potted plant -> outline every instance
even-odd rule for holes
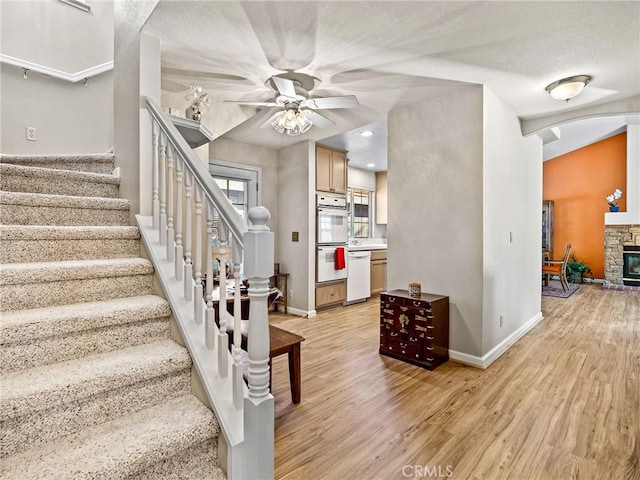
[[[618,203],[623,193],[621,189],[617,188],[616,189],[613,193],[613,194],[606,196],[606,199],[609,205],[610,211],[611,212],[617,212],[619,211],[619,207]]]
[[[583,283],[585,275],[591,275],[592,271],[590,267],[584,262],[580,260],[573,254],[570,257],[566,267],[568,280],[572,283]]]

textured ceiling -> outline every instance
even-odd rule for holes
[[[198,83],[215,98],[211,114],[220,122],[215,130],[240,141],[278,148],[306,139],[318,140],[386,119],[387,112],[454,92],[474,84],[484,84],[523,120],[560,115],[570,111],[638,96],[640,91],[640,2],[502,2],[358,1],[240,2],[232,1],[181,2],[161,1],[143,30],[162,39],[163,91],[184,92],[190,83]],[[263,83],[271,76],[290,69],[316,76],[320,82],[312,92],[313,96],[357,95],[359,108],[321,111],[337,125],[323,130],[314,127],[301,137],[289,137],[259,126],[272,112],[225,103],[221,100],[271,100],[274,92]],[[543,88],[552,81],[576,74],[591,74],[594,79],[581,95],[568,103],[553,100]]]

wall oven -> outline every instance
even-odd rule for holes
[[[349,221],[346,201],[346,197],[339,197],[319,195],[317,201],[317,245],[333,245],[342,244],[346,245],[348,242],[348,225]]]
[[[317,282],[326,282],[335,280],[339,280],[347,278],[347,268],[336,269],[336,248],[345,248],[344,256],[346,253],[346,248],[338,245],[331,246],[331,245],[325,246],[317,246]]]

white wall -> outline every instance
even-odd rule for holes
[[[1,89],[1,124],[0,150],[4,153],[29,154],[68,153],[103,153],[113,146],[113,74],[107,73],[91,78],[87,87],[81,83],[73,84],[33,72],[24,80],[22,69],[3,64],[0,75]],[[113,1],[93,2],[91,12],[87,13],[56,1],[1,1],[0,51],[4,54],[69,73],[74,73],[113,60],[114,30]],[[36,127],[38,136],[37,142],[26,140],[26,126]]]
[[[409,282],[421,282],[423,292],[448,295],[450,299],[450,349],[476,356],[482,356],[482,292],[483,288],[482,189],[483,168],[482,159],[482,87],[472,87],[460,92],[390,113],[388,119],[388,258],[387,289],[407,289]]]
[[[271,216],[267,225],[275,234],[275,244],[277,245],[279,240],[278,233],[278,194],[279,190],[278,175],[278,151],[260,146],[239,142],[224,138],[219,138],[209,143],[210,160],[218,160],[262,168],[262,205],[270,211]],[[276,257],[275,261],[278,262],[278,251],[276,250]]]
[[[141,106],[140,73],[141,64],[140,45],[140,30],[157,4],[158,0],[149,1],[133,0],[114,0],[115,44],[114,49],[114,141],[117,166],[121,169],[120,195],[130,200],[132,216],[140,212],[140,132],[138,127],[141,113],[147,114]]]
[[[485,87],[483,91],[483,162],[484,166],[483,179],[483,354],[487,353],[541,313],[540,283],[541,245],[540,233],[542,194],[542,141],[536,136],[522,137],[518,118],[498,97]],[[500,327],[500,315],[504,317]]]
[[[357,188],[366,190],[375,191],[376,189],[376,183],[375,172],[353,167],[348,167],[348,186],[352,188]]]
[[[626,212],[605,213],[605,225],[636,225],[640,224],[640,125],[634,124],[628,124],[627,129],[626,173],[627,175],[626,188],[623,188],[623,194],[626,195]]]
[[[391,113],[389,117],[389,155],[388,184],[389,206],[388,289],[405,288],[410,281],[421,282],[423,292],[444,294],[450,296],[450,353],[453,357],[481,366],[487,366],[541,318],[540,277],[542,174],[542,142],[536,137],[522,138],[517,117],[491,92],[484,87],[478,86],[419,105]]]
[[[278,217],[276,256],[279,260],[281,272],[289,273],[289,292],[294,294],[289,298],[289,307],[294,309],[294,312],[302,315],[315,313],[315,213],[313,193],[315,189],[315,142],[303,141],[278,150]],[[299,232],[299,242],[292,242],[292,232]]]

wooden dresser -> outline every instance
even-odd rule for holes
[[[407,290],[396,290],[382,293],[380,301],[380,344],[379,353],[417,365],[432,370],[449,359],[448,351],[449,343],[449,297],[445,296],[429,294],[423,294],[418,298],[411,298]]]

